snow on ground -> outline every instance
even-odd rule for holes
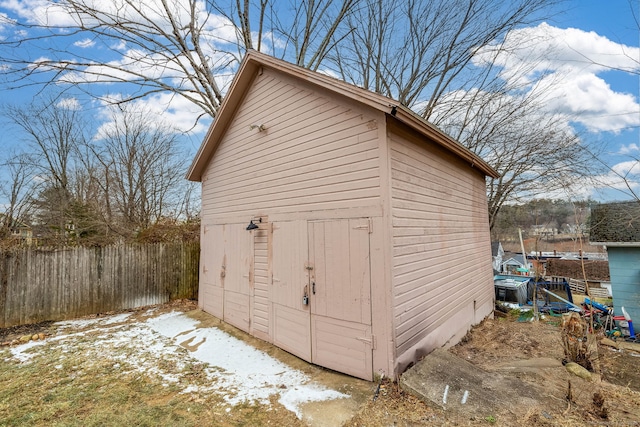
[[[62,328],[71,328],[78,329],[96,325],[104,325],[115,324],[124,322],[127,318],[131,316],[131,313],[123,313],[117,315],[97,317],[89,319],[82,319],[65,321],[57,322],[56,325]]]
[[[11,348],[11,352],[13,357],[24,363],[30,361],[34,357],[35,353],[26,351],[35,347],[39,347],[45,344],[43,341],[30,341],[22,345]]]
[[[218,376],[218,386],[234,391],[236,395],[228,395],[224,398],[231,404],[237,404],[246,401],[257,401],[267,405],[270,395],[280,394],[279,402],[288,409],[301,416],[297,406],[305,402],[330,400],[349,397],[349,396],[314,383],[302,372],[291,368],[285,364],[216,328],[195,328],[196,322],[181,313],[172,312],[146,321],[153,330],[169,338],[179,338],[180,342],[189,341],[189,345],[198,347],[191,355],[198,360],[223,369],[224,373]]]
[[[49,348],[59,348],[66,354],[84,352],[88,365],[84,369],[91,369],[91,361],[108,359],[114,361],[113,368],[125,373],[135,371],[159,377],[166,386],[172,385],[181,387],[183,393],[218,393],[231,406],[246,402],[257,402],[268,406],[270,396],[278,395],[281,404],[301,418],[300,405],[307,402],[346,398],[350,396],[317,384],[302,372],[291,367],[214,327],[197,329],[198,322],[179,312],[171,312],[136,323],[127,323],[128,314],[101,317],[95,319],[58,322],[59,331],[65,332],[71,330],[75,332],[55,336],[45,341],[32,342],[12,348],[12,356],[26,364],[40,351]],[[202,372],[206,375],[203,381],[193,383],[189,374],[195,365],[202,366]]]

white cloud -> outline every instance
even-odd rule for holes
[[[620,200],[624,199],[635,198],[634,193],[637,194],[640,189],[640,162],[633,160],[618,163],[611,167],[609,172],[604,174],[593,177],[594,186],[591,187],[592,195],[609,200]]]
[[[162,124],[167,125],[176,130],[177,133],[183,133],[198,136],[203,136],[212,121],[207,116],[196,122],[202,114],[202,110],[194,104],[183,97],[173,94],[156,94],[146,98],[132,101],[128,104],[132,111],[147,111],[154,117],[158,124]],[[101,102],[99,118],[104,121],[97,131],[98,136],[114,125],[113,120],[113,110],[111,106],[125,97],[122,95],[114,95],[109,97],[105,97]]]
[[[573,28],[562,29],[543,23],[537,26],[511,31],[502,44],[496,43],[480,50],[473,63],[480,66],[495,59],[495,64],[502,68],[500,76],[513,85],[534,90],[532,83],[536,83],[535,90],[545,92],[550,110],[566,114],[570,120],[584,125],[589,131],[596,132],[604,131],[617,132],[623,129],[640,125],[640,105],[636,96],[628,93],[617,92],[599,75],[614,69],[636,74],[640,72],[640,48],[619,44],[595,33]]]
[[[202,114],[202,110],[190,101],[183,97],[172,94],[162,93],[134,102],[139,108],[144,108],[148,109],[161,120],[169,124],[181,132],[195,134],[203,134],[208,128],[211,121],[207,119],[201,120],[196,124],[196,119]]]
[[[0,32],[4,32],[7,28],[8,27],[12,26],[14,22],[15,21],[10,18],[9,18],[7,14],[3,13],[0,12]]]
[[[625,155],[627,155],[635,153],[640,151],[640,146],[634,143],[632,143],[628,145],[622,145],[619,150],[618,154]]]
[[[595,74],[579,73],[574,73],[560,82],[552,82],[546,87],[547,94],[550,98],[548,105],[555,111],[566,114],[574,121],[583,124],[589,131],[596,132],[603,131],[618,132],[626,128],[640,125],[640,106],[635,96],[627,93],[622,93],[612,90],[609,84]]]
[[[48,0],[4,0],[0,2],[0,8],[13,12],[20,18],[25,19],[29,24],[44,25],[59,27],[74,25],[74,20],[61,3]]]
[[[119,42],[115,43],[111,46],[112,49],[120,51],[124,51],[126,49],[127,45],[126,41],[122,40],[119,40]]]
[[[34,69],[38,68],[37,69],[41,71],[54,71],[54,68],[50,65],[51,63],[51,59],[47,57],[40,57],[31,62],[29,68]]]
[[[80,110],[81,108],[80,102],[79,102],[77,98],[64,98],[59,101],[56,105],[56,106],[70,110]]]
[[[624,177],[631,177],[636,175],[640,176],[640,161],[634,160],[627,161],[621,162],[615,165],[611,168],[614,173],[619,176]]]
[[[0,8],[11,12],[31,24],[53,27],[65,27],[77,25],[80,18],[87,26],[95,23],[95,18],[89,15],[79,15],[70,14],[64,3],[51,0],[0,0]],[[87,8],[97,12],[97,16],[101,15],[109,21],[114,15],[131,23],[139,23],[152,22],[169,32],[173,31],[172,24],[167,15],[162,0],[147,0],[143,2],[134,2],[136,7],[131,6],[128,2],[121,0],[84,0],[80,2]],[[237,42],[237,35],[233,23],[220,15],[209,14],[205,1],[200,0],[195,2],[195,12],[198,20],[196,26],[201,28],[207,37],[218,42]],[[190,21],[191,8],[189,0],[178,0],[167,3],[169,10],[178,27],[186,30]]]
[[[94,64],[82,67],[70,51],[60,67],[69,70],[57,76],[57,83],[104,83],[127,82],[143,79],[168,79],[182,88],[195,89],[189,78],[194,66],[190,64],[184,55],[175,55],[170,52],[155,50],[153,44],[147,49],[139,47],[145,45],[143,39],[140,45],[129,43],[136,48],[128,48],[125,40],[111,39],[111,53],[117,54],[107,59],[105,52],[80,62]],[[117,16],[128,21],[132,27],[139,23],[142,35],[151,28],[150,23],[169,34],[173,33],[172,21],[176,23],[178,28],[183,32],[186,40],[190,39],[191,11],[189,2],[182,0],[166,3],[159,0],[151,0],[140,3],[138,10],[123,0],[82,0],[87,8],[93,8],[108,21]],[[223,16],[209,13],[205,1],[198,0],[195,4],[196,27],[201,31],[200,44],[203,55],[213,73],[219,75],[224,89],[228,83],[226,76],[233,74],[239,58],[234,57],[234,49],[226,49],[221,45],[237,43],[237,32],[233,23]],[[0,0],[0,6],[29,24],[44,25],[52,28],[76,25],[71,16],[61,5],[65,3],[48,0]],[[40,71],[54,70],[55,63],[44,57],[33,62],[32,68],[38,67]],[[73,46],[83,49],[89,48],[95,45],[95,41],[87,38],[73,42]],[[75,17],[90,26],[96,18],[88,16]],[[148,38],[163,37],[151,33]],[[76,66],[65,67],[64,63],[77,64]],[[192,59],[198,62],[199,56],[193,55]]]
[[[86,39],[80,40],[75,42],[74,45],[75,46],[82,48],[87,48],[92,47],[95,45],[95,41],[87,38]]]

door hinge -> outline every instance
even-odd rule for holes
[[[356,339],[370,345],[372,350],[375,350],[376,348],[376,342],[375,337],[376,336],[372,335],[368,337],[356,337]]]
[[[367,230],[369,234],[372,234],[373,232],[373,226],[372,219],[370,218],[368,218],[367,224],[354,227],[356,229],[360,229]]]

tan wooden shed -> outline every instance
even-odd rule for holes
[[[249,333],[315,364],[368,380],[381,373],[393,378],[435,348],[456,343],[474,325],[492,313],[494,301],[491,247],[484,177],[498,175],[483,160],[394,100],[253,51],[244,58],[219,111],[187,174],[189,180],[202,182],[201,247],[199,306],[204,310]],[[257,227],[248,231],[250,222]]]

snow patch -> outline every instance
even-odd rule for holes
[[[170,312],[147,320],[146,322],[152,329],[166,337],[173,338],[188,331],[196,328],[198,321],[190,318],[179,312]]]
[[[79,329],[99,325],[108,325],[118,323],[122,323],[130,317],[132,313],[121,313],[121,314],[109,316],[104,316],[88,319],[81,319],[58,322],[56,324],[57,326],[68,329],[69,328]]]
[[[222,369],[224,373],[214,373],[217,388],[222,388],[234,392],[233,395],[224,395],[225,400],[232,405],[250,401],[256,401],[262,404],[268,404],[270,395],[280,394],[280,403],[301,417],[297,405],[311,401],[320,401],[350,397],[334,390],[329,390],[316,383],[310,383],[310,378],[300,371],[293,369],[274,358],[214,327],[196,329],[197,322],[181,313],[174,312],[159,316],[146,322],[151,328],[167,337],[178,337],[180,343],[189,340],[193,343],[202,343],[189,355],[200,361]]]
[[[43,341],[29,341],[29,342],[11,348],[11,353],[14,358],[18,359],[21,363],[25,363],[31,360],[35,356],[38,354],[34,351],[26,353],[29,350],[36,347],[40,347],[46,343]]]
[[[185,393],[218,393],[232,406],[246,402],[256,402],[268,406],[270,396],[279,395],[280,404],[301,418],[300,405],[308,402],[347,398],[351,396],[328,388],[314,382],[304,373],[292,368],[276,359],[215,327],[197,328],[199,322],[180,312],[169,312],[139,323],[122,323],[132,314],[128,313],[97,318],[60,322],[56,324],[62,332],[71,328],[84,330],[56,336],[43,341],[37,341],[13,347],[11,351],[12,356],[22,362],[26,362],[39,353],[32,348],[39,347],[46,351],[56,348],[64,353],[81,354],[84,360],[83,369],[90,369],[93,364],[108,360],[114,368],[123,373],[134,371],[159,377],[165,386],[176,385]],[[194,384],[190,376],[194,368],[206,376],[199,384]],[[179,344],[187,341],[191,344],[187,349]],[[55,369],[61,369],[63,365],[56,365]]]

